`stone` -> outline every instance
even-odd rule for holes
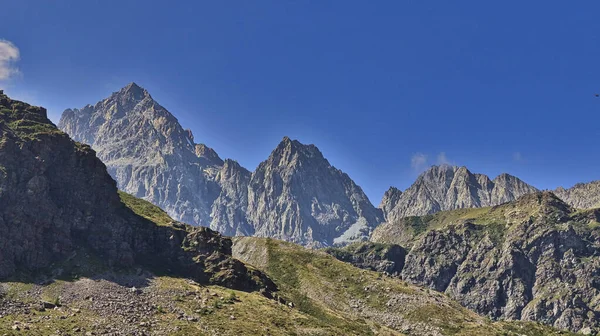
[[[537,192],[536,188],[525,183],[516,177],[504,173],[491,180],[488,176],[481,174],[473,174],[467,168],[447,165],[432,166],[420,175],[410,188],[402,192],[396,188],[392,187],[385,193],[379,207],[383,212],[386,221],[392,223],[409,216],[421,216],[442,211],[464,208],[472,208],[498,205],[506,202],[515,200],[522,195]]]

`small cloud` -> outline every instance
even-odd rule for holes
[[[19,50],[14,44],[9,41],[0,39],[0,80],[7,80],[20,71],[15,67],[15,63],[19,60],[20,56]]]
[[[428,160],[427,155],[426,155],[422,153],[417,153],[412,156],[411,161],[411,165],[412,169],[418,172],[420,172],[426,168]]]
[[[520,152],[516,152],[514,153],[513,154],[513,160],[518,162],[523,160],[522,154]]]
[[[437,157],[437,164],[440,165],[453,165],[452,163],[447,157],[445,152],[440,152]]]

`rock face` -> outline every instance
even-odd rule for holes
[[[526,194],[516,201],[498,206],[478,209],[461,209],[420,217],[409,217],[394,223],[384,223],[375,230],[371,240],[384,243],[400,244],[407,247],[408,251],[401,274],[402,278],[412,283],[426,286],[446,293],[466,307],[495,319],[508,319],[537,321],[560,328],[575,331],[600,331],[600,303],[596,300],[600,292],[600,210],[576,211],[550,192]]]
[[[255,230],[253,225],[249,223],[246,214],[248,203],[248,187],[251,176],[250,172],[241,166],[234,160],[226,159],[218,172],[215,180],[221,187],[221,191],[219,195],[212,205],[211,218],[212,216],[211,228],[229,236],[250,236],[254,234]]]
[[[501,174],[492,181],[485,175],[472,173],[465,167],[460,167],[445,165],[432,167],[420,175],[412,186],[402,193],[397,189],[392,187],[385,194],[379,207],[384,213],[386,221],[393,222],[408,216],[420,216],[442,211],[463,208],[471,208],[496,205],[515,200],[522,195],[538,191],[538,190],[515,177],[507,174]]]
[[[220,160],[213,151],[204,146],[195,146],[191,132],[184,130],[174,116],[152,99],[149,93],[132,82],[116,93],[92,106],[88,105],[81,109],[65,110],[59,123],[59,128],[69,134],[74,140],[91,145],[97,153],[98,157],[106,164],[111,175],[116,180],[119,189],[149,201],[164,209],[177,220],[198,225],[210,226],[211,204],[219,193],[218,186],[210,180],[204,170]]]
[[[158,205],[176,219],[196,225],[207,226],[226,235],[252,235],[273,237],[312,246],[322,246],[367,238],[373,228],[382,221],[381,211],[373,207],[361,189],[345,174],[330,165],[314,145],[304,145],[286,137],[266,160],[252,174],[233,160],[222,160],[215,151],[203,144],[195,144],[191,131],[183,129],[174,116],[152,99],[149,92],[132,83],[101,102],[79,109],[65,110],[58,126],[74,139],[91,145],[105,164],[120,189]]]
[[[130,267],[134,265],[155,266],[168,265],[173,273],[188,276],[205,283],[210,282],[236,288],[257,289],[259,276],[231,257],[231,241],[208,228],[195,228],[179,223],[160,225],[135,213],[121,201],[114,181],[107,172],[104,165],[89,146],[74,142],[47,119],[45,110],[12,100],[2,93],[0,102],[0,280],[21,273],[37,272],[64,261],[78,252],[92,253],[109,266]],[[118,104],[129,103],[120,100]],[[91,137],[91,133],[83,136]]]
[[[248,192],[248,218],[255,226],[255,235],[287,240],[304,245],[319,246],[365,239],[376,225],[381,222],[380,212],[374,208],[362,190],[346,174],[332,166],[314,145],[304,145],[297,141],[285,137],[266,161],[261,163],[251,177]]]
[[[587,183],[579,183],[572,187],[567,189],[560,187],[553,191],[557,196],[573,207],[581,209],[587,209],[600,207],[600,180]]]
[[[338,260],[350,263],[359,268],[385,273],[391,275],[399,275],[404,266],[404,261],[406,254],[406,250],[399,245],[391,244],[384,244],[369,242],[360,242],[341,247],[333,248],[335,247],[326,248],[325,252],[333,256]]]

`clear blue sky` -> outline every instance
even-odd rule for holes
[[[493,176],[505,171],[541,188],[552,188],[600,178],[600,99],[593,96],[600,91],[600,1],[309,1],[42,1],[3,1],[0,13],[0,38],[11,42],[20,50],[19,73],[1,84],[12,95],[49,108],[51,119],[57,122],[63,109],[97,102],[133,80],[142,86],[177,117],[184,127],[193,129],[197,141],[214,147],[222,157],[232,157],[251,170],[267,157],[284,135],[317,145],[332,164],[348,173],[367,193],[375,205],[390,185],[406,189],[424,166],[445,160]]]

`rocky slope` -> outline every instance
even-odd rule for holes
[[[135,84],[131,83],[108,98],[93,105],[88,105],[80,109],[72,109],[64,111],[58,126],[75,140],[90,145],[108,168],[110,175],[116,180],[119,189],[147,200],[161,207],[176,219],[196,225],[210,226],[211,205],[220,192],[218,185],[211,181],[210,176],[223,162],[209,147],[194,144],[194,138],[190,131],[184,130],[175,117],[153,99],[148,92]]]
[[[463,208],[470,208],[497,205],[514,200],[525,194],[537,191],[538,190],[515,177],[507,174],[502,174],[492,180],[484,174],[473,174],[465,167],[459,167],[446,165],[432,167],[420,175],[412,186],[403,192],[393,187],[386,192],[379,207],[384,213],[386,221],[393,222],[408,216],[420,216],[442,211]]]
[[[330,247],[323,250],[333,256],[338,260],[350,263],[360,268],[380,272],[387,275],[398,276],[404,267],[404,260],[406,255],[406,251],[402,246],[394,244],[386,244],[370,242],[357,242],[345,246],[341,248],[337,247]]]
[[[537,321],[563,329],[594,334],[600,330],[600,272],[600,210],[575,210],[550,192],[526,194],[516,201],[493,207],[453,210],[420,217],[407,217],[393,223],[382,224],[376,229],[371,238],[374,242],[401,245],[407,250],[406,257],[386,260],[404,266],[399,277],[409,282],[444,292],[464,306],[494,319]],[[342,255],[353,252],[347,248],[333,255]],[[350,262],[364,260],[359,254],[358,258],[347,258]],[[361,255],[369,255],[368,249],[363,248]],[[386,261],[380,253],[380,262]]]
[[[330,245],[334,243],[365,239],[382,219],[380,211],[374,208],[360,188],[346,175],[331,165],[314,145],[304,145],[286,137],[253,174],[232,160],[222,160],[215,151],[205,145],[195,143],[191,132],[183,129],[174,116],[152,99],[147,91],[132,83],[99,103],[79,109],[65,110],[58,126],[76,140],[90,144],[107,166],[120,189],[158,205],[178,220],[209,227],[226,235],[253,235],[274,237],[313,246]]]
[[[262,162],[252,175],[248,191],[248,218],[254,225],[257,236],[278,238],[310,246],[319,246],[364,239],[368,236],[374,227],[381,222],[380,212],[374,208],[362,190],[346,174],[332,166],[323,156],[316,146],[303,144],[285,137],[266,161]]]
[[[300,334],[318,334],[314,329],[326,325],[330,325],[330,332],[324,335],[413,335],[418,336],[465,335],[520,335],[557,335],[562,333],[540,324],[519,322],[492,322],[465,309],[446,296],[429,289],[415,286],[396,278],[358,269],[349,264],[341,262],[321,251],[303,248],[297,245],[270,239],[250,237],[234,237],[233,255],[267,273],[278,285],[280,299],[293,304],[294,309],[312,316],[318,316],[318,320],[309,325]]]
[[[581,209],[587,209],[600,207],[600,180],[587,183],[579,183],[572,187],[567,189],[560,187],[553,191],[557,196],[573,207]]]
[[[256,276],[241,263],[231,257],[231,241],[208,228],[195,228],[169,220],[159,223],[135,213],[121,201],[114,181],[108,174],[104,165],[89,146],[74,142],[47,119],[46,110],[13,100],[0,93],[0,279],[23,275],[44,273],[79,254],[95,256],[108,267],[132,267],[136,265],[163,268],[167,265],[172,273],[188,276],[202,283],[216,283],[238,288],[257,289]]]

